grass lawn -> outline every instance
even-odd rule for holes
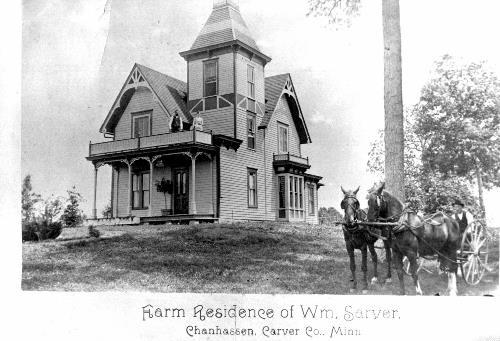
[[[332,294],[349,294],[350,278],[349,263],[340,227],[326,226],[301,226],[273,223],[241,223],[237,224],[203,224],[191,226],[164,225],[125,227],[99,227],[101,238],[87,238],[87,228],[65,229],[57,240],[23,243],[22,290],[80,291],[128,291],[229,293]],[[473,295],[496,294],[499,282],[498,263],[499,258],[498,231],[496,231],[494,241],[490,246],[490,264],[492,272],[486,274],[478,286],[468,286],[458,277],[459,295]],[[426,295],[444,294],[447,286],[447,274],[438,274],[436,262],[426,261],[425,266],[433,272],[420,271],[422,289]],[[399,285],[393,270],[393,284],[370,284],[369,294],[397,294]],[[382,282],[385,275],[386,264],[382,262],[379,266],[379,278]],[[407,293],[413,295],[414,291],[410,277],[406,276]],[[360,252],[356,250],[358,275],[360,280]],[[372,275],[371,262],[369,257],[368,269],[370,279]]]

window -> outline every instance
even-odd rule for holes
[[[304,218],[303,201],[303,178],[296,176],[290,175],[289,179],[290,181],[289,193],[290,199],[289,205],[290,213],[291,218]]]
[[[141,173],[133,174],[132,183],[133,199],[132,197],[133,203],[133,209],[145,209],[149,208],[150,202],[150,176],[149,172],[145,172]]]
[[[315,201],[314,186],[312,185],[308,185],[308,207],[309,215],[315,215]]]
[[[278,152],[281,153],[288,153],[288,126],[287,126],[283,124],[278,124]]]
[[[248,114],[247,119],[247,147],[250,149],[255,149],[256,141],[256,119],[255,115]]]
[[[147,113],[138,113],[132,114],[133,119],[132,122],[132,126],[133,138],[142,137],[151,135],[151,115],[148,111]]]
[[[247,70],[247,79],[248,89],[247,94],[249,98],[255,99],[255,86],[254,69],[255,68],[250,65],[248,65]]]
[[[217,60],[212,60],[204,62],[204,97],[213,96],[217,95],[218,91],[217,87],[218,71],[218,64]]]
[[[286,180],[285,176],[278,176],[278,218],[286,218]]]
[[[248,207],[252,208],[256,208],[257,206],[257,170],[255,169],[248,169]]]

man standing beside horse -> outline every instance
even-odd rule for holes
[[[465,206],[462,200],[457,199],[454,203],[454,207],[455,213],[453,217],[457,222],[459,225],[461,234],[463,234],[469,225],[470,225],[474,222],[474,218],[470,212],[464,209]]]

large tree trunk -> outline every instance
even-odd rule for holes
[[[399,0],[382,0],[383,27],[384,47],[384,98],[385,120],[385,170],[386,188],[398,198],[404,202],[404,141],[403,120],[402,83],[401,43]]]

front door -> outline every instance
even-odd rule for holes
[[[187,168],[178,168],[174,170],[174,194],[173,198],[174,202],[174,210],[173,214],[185,214],[189,213],[189,173]]]

